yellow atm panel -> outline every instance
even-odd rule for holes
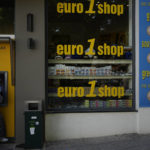
[[[3,116],[5,121],[6,127],[6,136],[9,137],[15,137],[15,94],[14,77],[14,54],[13,41],[11,39],[7,38],[0,38],[0,71],[7,71],[8,73],[8,104],[5,106],[0,106],[0,114],[1,112]]]

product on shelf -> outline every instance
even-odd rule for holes
[[[55,59],[60,60],[64,59],[63,58],[62,56],[56,56]]]
[[[132,106],[132,100],[127,100],[127,107],[131,108]]]
[[[99,108],[103,108],[104,106],[104,104],[102,100],[99,100],[98,102],[98,106]]]
[[[107,75],[107,76],[111,75],[112,71],[112,66],[98,67],[82,67],[68,66],[60,64],[57,65],[48,67],[48,75],[68,75],[75,76],[73,75],[78,76],[102,76]]]
[[[55,67],[51,66],[53,67],[48,67],[48,75],[56,75],[56,72]]]
[[[109,100],[110,106],[111,108],[115,108],[116,106],[116,101],[114,100]]]
[[[90,100],[90,108],[96,108],[96,101],[94,100]]]
[[[89,108],[90,105],[89,100],[85,100],[84,103],[85,108]]]
[[[126,90],[125,93],[126,95],[131,94],[132,94],[132,89],[130,88]]]

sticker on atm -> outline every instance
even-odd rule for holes
[[[31,120],[32,119],[36,120],[37,118],[37,116],[31,116]]]
[[[5,50],[6,48],[6,46],[4,45],[0,45],[0,50]]]

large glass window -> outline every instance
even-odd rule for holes
[[[0,34],[14,34],[14,0],[0,0]]]
[[[105,111],[129,111],[134,110],[135,103],[134,102],[134,73],[132,70],[134,62],[134,55],[132,30],[133,26],[132,20],[133,16],[132,11],[133,7],[132,0],[68,0],[48,0],[48,67],[48,88],[47,95],[48,99],[47,104],[47,110],[52,111],[64,112]]]

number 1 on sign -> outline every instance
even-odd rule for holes
[[[86,97],[96,97],[96,94],[94,94],[96,83],[95,79],[94,81],[90,81],[87,83],[92,85],[91,86],[90,92],[87,96],[86,94]]]
[[[90,45],[89,51],[84,54],[87,55],[93,55],[91,56],[95,55],[95,52],[93,51],[95,42],[95,39],[90,39],[87,41],[91,44]]]
[[[96,12],[93,10],[94,4],[94,0],[90,0],[90,3],[89,10],[85,11],[86,14],[94,14]]]

